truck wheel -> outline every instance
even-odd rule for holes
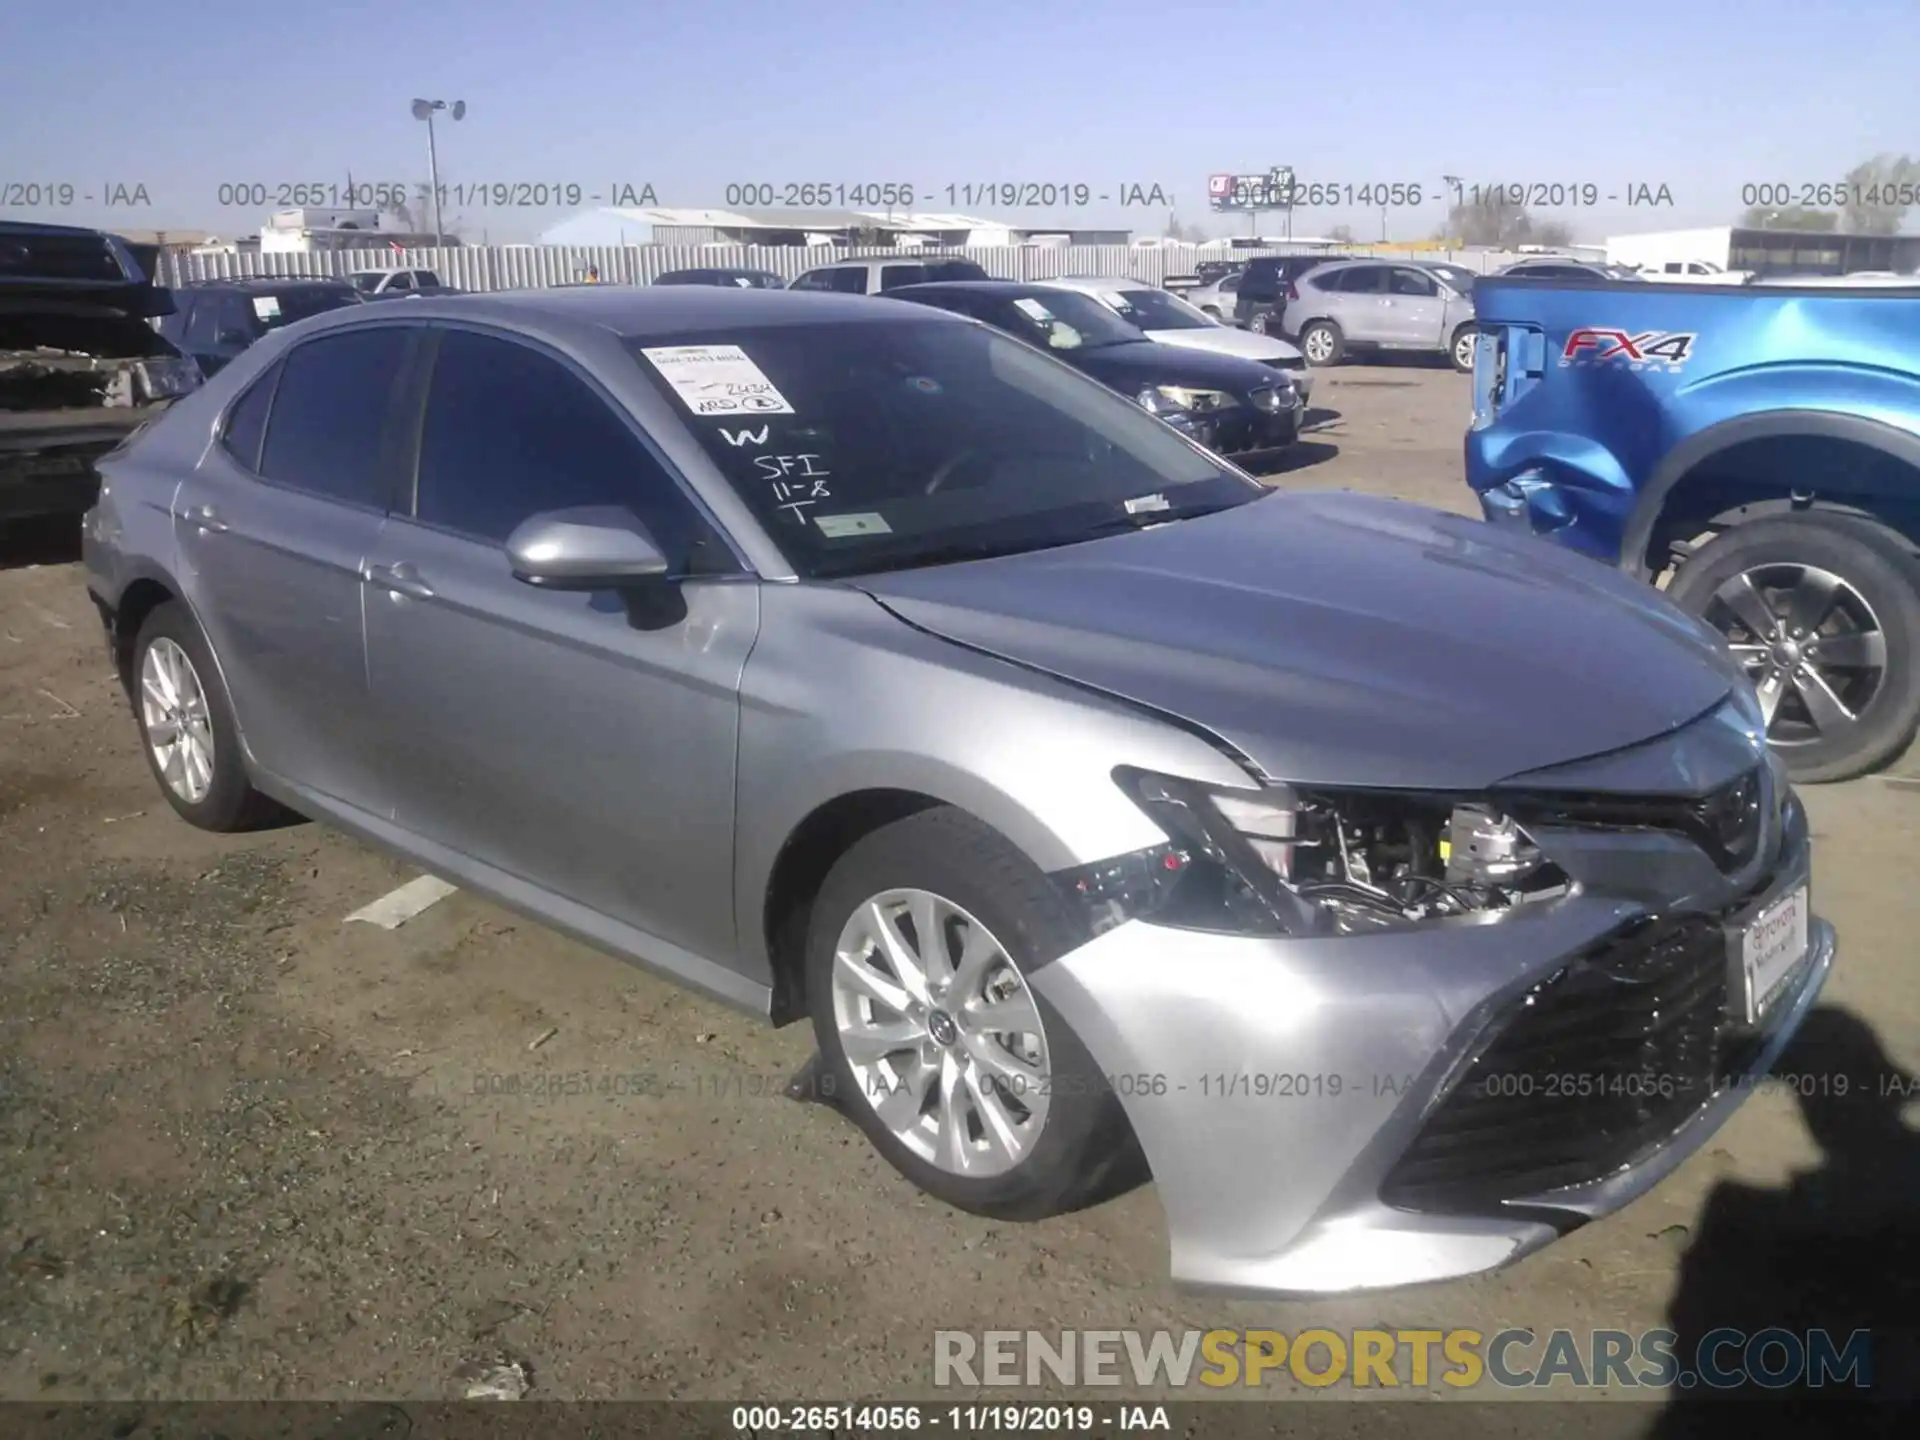
[[[1319,367],[1337,365],[1344,356],[1344,338],[1338,326],[1330,321],[1312,321],[1301,330],[1297,345],[1311,366]]]
[[[1472,324],[1468,323],[1457,328],[1452,337],[1449,348],[1449,358],[1454,369],[1459,372],[1469,373],[1473,370],[1477,338],[1477,332]]]
[[[1124,1112],[1093,1058],[1048,1001],[1027,983],[1027,971],[1082,942],[1064,903],[1045,876],[996,831],[962,812],[941,806],[887,825],[853,845],[833,867],[813,904],[806,950],[806,989],[826,1085],[885,1160],[920,1189],[959,1209],[1008,1220],[1034,1220],[1098,1200],[1134,1150]]]
[[[1727,530],[1685,559],[1668,588],[1668,597],[1722,631],[1753,681],[1768,719],[1768,738],[1799,782],[1827,782],[1859,776],[1893,759],[1911,742],[1920,723],[1920,566],[1898,537],[1860,519],[1816,512],[1765,519]]]
[[[286,811],[251,786],[231,705],[205,638],[183,604],[176,600],[157,605],[139,628],[132,655],[132,701],[148,763],[167,801],[188,823],[212,832],[231,833],[255,829],[285,816]]]

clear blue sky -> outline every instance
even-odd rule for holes
[[[221,183],[425,181],[425,128],[407,114],[412,96],[467,100],[467,119],[439,125],[442,183],[652,184],[661,205],[722,205],[729,182],[901,182],[925,189],[981,181],[1085,182],[1112,202],[1043,213],[920,197],[920,208],[1159,231],[1167,213],[1118,206],[1122,185],[1162,186],[1180,218],[1222,233],[1246,229],[1204,211],[1207,174],[1290,163],[1303,181],[1423,183],[1428,203],[1386,217],[1396,238],[1428,234],[1443,216],[1439,180],[1595,183],[1602,197],[1641,183],[1670,189],[1672,208],[1627,210],[1623,203],[1539,213],[1570,221],[1580,237],[1734,220],[1743,183],[1837,181],[1853,163],[1881,151],[1920,151],[1920,7],[1908,0],[1614,0],[1571,7],[1506,0],[1368,0],[1351,10],[1329,5],[957,0],[935,7],[856,0],[675,3],[671,0],[412,0],[395,3],[0,0],[0,186],[56,182],[96,197],[66,210],[5,208],[0,217],[239,232],[259,226],[262,212],[218,205]],[[569,211],[462,207],[471,237],[526,241]],[[1379,236],[1379,211],[1297,211],[1296,235],[1348,224],[1361,239]],[[101,207],[112,183],[146,186],[147,210]]]

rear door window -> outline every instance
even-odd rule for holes
[[[260,466],[260,454],[271,402],[282,367],[277,363],[251,385],[229,411],[220,438],[222,446],[246,469],[258,473]]]
[[[403,327],[375,327],[320,337],[299,345],[287,355],[266,428],[260,473],[275,483],[356,506],[385,510],[388,492],[381,463],[385,427],[400,380],[411,332]]]
[[[922,283],[929,279],[927,267],[919,264],[883,265],[880,274],[880,289],[884,291],[907,285]]]

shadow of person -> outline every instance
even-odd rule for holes
[[[1830,1005],[1813,1010],[1768,1080],[1793,1094],[1821,1160],[1779,1190],[1726,1181],[1711,1191],[1682,1266],[1668,1317],[1680,1377],[1650,1433],[1655,1438],[1725,1434],[1727,1424],[1791,1427],[1793,1434],[1909,1434],[1920,1395],[1920,1328],[1920,1134],[1903,1117],[1903,1106],[1920,1098],[1920,1080],[1895,1066],[1864,1019]],[[1765,1409],[1711,1403],[1728,1399],[1769,1401]],[[1784,1332],[1762,1343],[1762,1331]]]

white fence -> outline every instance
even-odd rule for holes
[[[574,247],[541,245],[266,253],[162,254],[158,280],[169,287],[195,280],[257,275],[340,276],[359,269],[430,268],[447,285],[472,291],[536,288],[581,282],[595,269],[600,283],[642,285],[665,272],[684,268],[735,267],[769,270],[790,280],[806,270],[838,259],[871,256],[913,260],[915,250],[824,247],[672,246]],[[1129,277],[1158,285],[1170,275],[1191,274],[1201,261],[1290,253],[1288,249],[1225,251],[1173,246],[978,247],[960,252],[999,279],[1034,280],[1070,275]],[[1519,254],[1485,250],[1440,251],[1353,246],[1345,252],[1458,264],[1484,274],[1520,258]]]

